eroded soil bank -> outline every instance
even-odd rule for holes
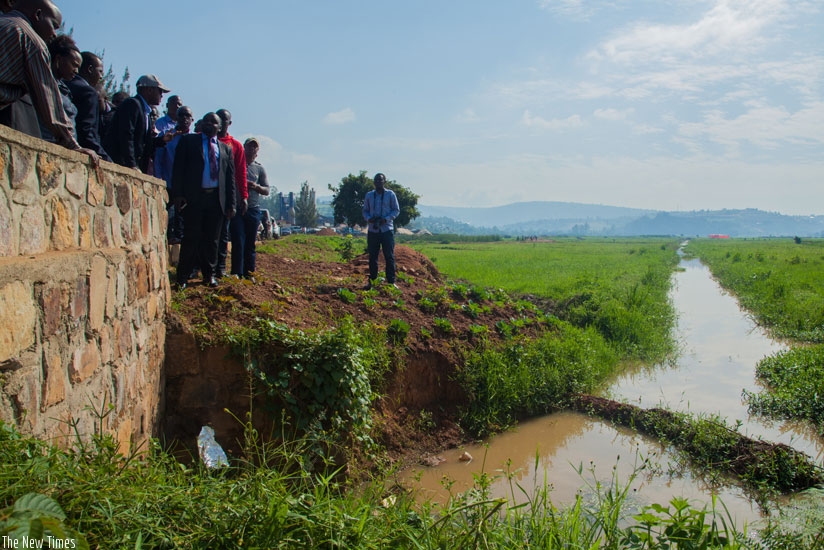
[[[467,398],[453,380],[461,346],[471,346],[475,337],[470,327],[487,326],[486,338],[498,340],[495,323],[524,315],[514,304],[486,303],[489,310],[478,316],[461,307],[471,302],[471,295],[449,294],[453,306],[424,311],[418,304],[421,296],[431,292],[443,292],[446,281],[429,259],[405,246],[395,247],[399,274],[396,290],[384,285],[373,292],[373,302],[367,307],[362,298],[351,303],[342,297],[340,289],[361,295],[368,273],[367,256],[358,256],[347,264],[258,253],[256,282],[226,278],[216,290],[196,283],[175,297],[168,324],[164,437],[194,451],[194,441],[202,425],[209,424],[215,428],[217,438],[230,452],[239,453],[246,413],[253,410],[253,421],[261,434],[273,433],[273,415],[261,397],[250,399],[249,378],[240,361],[218,335],[254,324],[260,316],[296,329],[307,331],[329,328],[346,316],[358,323],[373,323],[385,327],[398,318],[409,324],[408,333],[397,354],[403,365],[393,370],[375,410],[375,420],[379,441],[393,460],[411,460],[465,443],[466,436],[456,423],[456,411]],[[452,328],[447,334],[436,325],[435,319],[447,319]],[[523,335],[536,336],[542,329],[538,325],[522,328]]]

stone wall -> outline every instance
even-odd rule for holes
[[[114,433],[124,451],[157,435],[162,396],[166,312],[169,296],[166,245],[166,191],[162,181],[104,161],[96,171],[86,156],[0,126],[0,419],[27,433],[67,446],[77,432],[84,438],[95,432]]]

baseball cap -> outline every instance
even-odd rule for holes
[[[247,139],[246,139],[244,143],[244,145],[249,145],[247,144],[253,143],[259,146],[260,145],[258,141],[255,137],[251,137]]]
[[[166,88],[156,75],[148,74],[149,75],[144,75],[139,78],[136,84],[136,88],[145,87],[155,87],[159,88],[162,92],[166,93],[170,92],[170,89]]]

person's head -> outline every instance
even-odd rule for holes
[[[244,151],[246,159],[247,164],[251,164],[256,158],[258,154],[259,150],[259,144],[256,138],[252,137],[247,139],[244,143]]]
[[[81,67],[82,59],[79,49],[70,35],[59,35],[51,41],[48,46],[51,58],[52,73],[56,79],[67,81],[73,79]]]
[[[96,87],[103,78],[104,76],[104,70],[102,60],[95,54],[89,51],[81,52],[82,62],[78,74],[86,80],[91,87]]]
[[[170,90],[164,86],[156,75],[148,74],[150,75],[144,75],[139,78],[136,85],[138,94],[151,106],[158,106],[161,102],[163,93],[168,93]]]
[[[0,0],[0,11],[4,13],[17,9],[19,10],[21,5],[25,3],[25,0]]]
[[[183,105],[182,99],[177,95],[172,95],[168,97],[166,104],[167,114],[172,120],[177,121],[177,112]]]
[[[111,100],[112,104],[116,107],[118,106],[129,97],[128,93],[124,91],[119,91],[114,93]]]
[[[219,137],[224,137],[228,135],[229,127],[232,123],[232,116],[230,112],[226,109],[220,109],[215,112],[221,121],[221,128],[219,132]]]
[[[384,187],[386,182],[386,176],[382,173],[377,173],[373,178],[375,189],[380,192],[384,191]]]
[[[209,112],[202,117],[200,124],[202,133],[208,137],[215,137],[222,126],[221,118],[215,112]]]
[[[49,0],[12,0],[10,3],[14,9],[24,14],[29,21],[35,31],[48,45],[57,35],[58,30],[62,24],[62,14],[55,4]]]
[[[189,132],[193,122],[193,113],[190,107],[186,106],[180,106],[176,113],[176,131],[187,133]]]

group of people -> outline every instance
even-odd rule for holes
[[[138,78],[134,97],[120,91],[109,98],[103,87],[104,71],[102,60],[94,52],[81,51],[71,36],[57,33],[62,25],[62,14],[52,0],[0,0],[0,119],[0,124],[87,154],[95,167],[101,158],[165,180],[169,194],[169,242],[182,244],[175,283],[182,289],[199,270],[205,283],[215,287],[227,272],[228,243],[232,241],[231,275],[255,279],[255,243],[261,218],[261,197],[269,194],[270,188],[264,168],[256,160],[260,145],[254,137],[242,144],[228,133],[233,118],[226,108],[207,113],[195,124],[193,111],[176,94],[168,97],[165,116],[160,117],[157,109],[168,89],[156,75],[148,74]]]
[[[200,270],[204,283],[215,288],[227,273],[228,244],[231,240],[231,275],[254,280],[256,259],[255,244],[261,219],[261,197],[269,194],[270,188],[264,168],[256,160],[260,145],[254,137],[242,144],[228,133],[233,119],[227,108],[207,113],[195,124],[193,112],[177,94],[168,97],[165,116],[160,117],[157,109],[168,89],[153,73],[139,77],[133,98],[120,91],[109,98],[104,89],[103,61],[93,52],[81,51],[71,36],[57,33],[62,25],[62,14],[52,0],[0,0],[0,105],[0,124],[87,154],[95,167],[101,158],[165,180],[170,197],[168,234],[169,242],[181,244],[175,285],[182,290]],[[377,276],[379,250],[384,249],[387,283],[395,284],[394,238],[393,221],[400,213],[396,195],[385,187],[386,177],[380,172],[374,176],[375,189],[366,195],[362,214],[368,225],[367,247],[369,252],[370,288]]]

